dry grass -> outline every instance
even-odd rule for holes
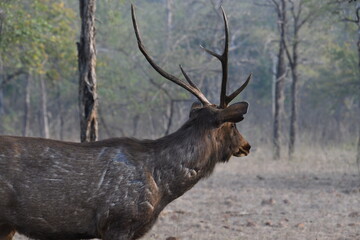
[[[164,240],[171,236],[184,240],[215,240],[312,239],[351,240],[360,239],[360,179],[355,161],[355,152],[345,148],[318,148],[314,145],[312,149],[303,147],[301,152],[291,161],[284,160],[276,161],[271,160],[271,153],[267,147],[260,147],[246,158],[233,158],[229,163],[217,166],[215,173],[208,179],[201,182],[190,191],[167,207],[161,214],[159,220],[152,230],[142,239],[155,240]]]

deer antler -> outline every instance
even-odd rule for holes
[[[215,57],[221,62],[222,68],[222,81],[220,99],[220,103],[219,107],[222,108],[226,108],[229,103],[246,87],[252,76],[252,74],[250,74],[244,84],[243,84],[236,90],[231,94],[230,95],[226,95],[227,84],[228,72],[228,62],[229,40],[229,33],[228,22],[227,17],[223,8],[221,7],[222,14],[223,14],[225,33],[225,44],[223,53],[221,55],[214,52],[200,45],[201,48],[211,55]]]
[[[142,43],[142,41],[138,28],[136,20],[135,12],[134,7],[135,6],[131,5],[132,18],[133,24],[134,29],[138,44],[138,47],[152,67],[161,75],[165,78],[173,82],[182,87],[191,93],[196,97],[198,98],[200,102],[204,105],[212,105],[209,101],[199,89],[191,80],[187,74],[186,74],[181,65],[180,66],[181,71],[183,74],[188,83],[187,83],[176,77],[168,73],[155,63],[151,56],[147,53],[147,51]]]

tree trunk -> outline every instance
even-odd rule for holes
[[[45,81],[43,76],[41,74],[40,79],[41,97],[41,120],[42,126],[41,133],[42,137],[47,138],[49,138],[49,128],[48,121],[47,102],[47,98]]]
[[[290,119],[289,140],[289,146],[288,151],[289,159],[292,159],[294,153],[296,137],[297,119],[297,99],[298,91],[297,93],[298,77],[298,71],[297,73],[298,65],[298,34],[299,30],[298,19],[294,19],[294,33],[292,47],[292,58],[291,60],[289,55],[288,57],[290,62],[291,71],[292,75],[291,92],[291,115]]]
[[[79,76],[79,100],[80,122],[80,138],[81,142],[85,142],[96,141],[98,137],[97,104],[98,104],[95,67],[96,63],[95,29],[95,20],[96,0],[79,0],[80,6],[81,28],[80,42],[78,42],[78,54]]]
[[[138,128],[138,124],[139,124],[140,117],[139,115],[135,115],[133,118],[133,131],[132,136],[135,137],[136,137],[137,132]]]
[[[64,131],[65,133],[64,125],[65,127],[64,115],[62,114],[60,114],[59,134],[59,139],[63,141],[64,139]]]
[[[292,159],[294,153],[296,137],[297,121],[297,85],[298,81],[297,64],[291,69],[292,73],[291,94],[291,115],[290,120],[289,141],[289,150],[288,148],[289,159]]]
[[[64,123],[65,125],[64,119],[64,115],[63,108],[64,110],[63,103],[61,97],[62,90],[61,87],[61,83],[60,83],[56,85],[56,100],[58,104],[58,121],[59,119],[58,126],[58,136],[60,140],[64,140]]]
[[[22,135],[25,136],[29,136],[29,129],[30,103],[30,95],[31,87],[30,89],[31,83],[31,76],[30,74],[26,74],[25,77],[25,92],[24,107],[23,126],[22,131]]]
[[[360,117],[358,113],[358,139],[357,150],[357,154],[356,161],[359,168],[359,173],[360,171]],[[358,27],[358,39],[357,43],[358,57],[358,65],[359,75],[360,76],[360,24],[360,20],[359,18],[357,23]],[[360,114],[360,94],[359,92],[358,98],[359,96],[358,103],[359,112]],[[358,4],[357,14],[358,13],[359,15],[360,9],[360,4]],[[359,86],[358,87],[360,92],[360,77],[359,76],[359,78],[358,81]]]
[[[3,93],[3,89],[4,88],[0,87],[0,133],[3,134],[3,123],[2,119],[4,114],[4,110]],[[0,56],[0,86],[2,86],[4,81],[4,77],[2,73],[4,72],[1,55]],[[0,13],[0,37],[1,35],[2,20],[1,17],[2,17]]]
[[[4,104],[3,99],[4,101],[3,97],[4,98],[3,94],[3,90],[4,89],[0,88],[0,134],[3,134],[4,127],[2,123],[3,123],[3,120],[2,119],[4,115]]]
[[[275,113],[275,86],[277,81],[276,74],[277,70],[276,72],[277,67],[278,57],[275,52],[271,52],[272,66],[272,77],[273,75],[272,82],[272,90],[271,88],[272,93],[272,97],[271,101],[272,105],[272,115],[274,119]]]
[[[286,4],[285,0],[281,0],[281,1],[278,13],[279,30],[280,34],[280,39],[277,68],[276,71],[275,96],[274,112],[273,127],[273,159],[280,159],[281,147],[280,137],[281,124],[281,120],[283,115],[284,109],[284,87],[285,83],[286,71],[285,52],[284,45],[286,30]]]
[[[173,22],[173,16],[172,12],[173,0],[167,0],[166,2],[167,6],[166,4],[167,23],[167,50],[170,51],[172,46],[172,40]]]
[[[169,111],[167,112],[169,112],[168,116],[169,114],[168,122],[166,128],[165,134],[163,135],[168,135],[170,132],[173,120],[174,112],[174,110],[175,100],[171,99],[169,107]]]
[[[358,126],[358,139],[357,148],[357,152],[356,161],[358,166],[359,172],[360,174],[360,126]],[[360,102],[359,100],[359,104],[360,106]]]

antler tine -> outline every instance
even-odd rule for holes
[[[179,65],[180,68],[182,73],[189,84],[193,87],[199,91],[200,91],[199,89],[192,81],[186,73],[183,68],[182,65]]]
[[[225,34],[225,44],[223,53],[220,55],[200,45],[201,48],[211,55],[215,57],[220,60],[222,67],[222,81],[220,99],[220,103],[219,107],[221,108],[225,108],[235,97],[245,89],[251,79],[252,75],[253,74],[250,74],[244,84],[231,94],[232,95],[227,96],[226,93],[227,89],[228,67],[228,62],[229,40],[229,30],[227,17],[225,12],[222,6],[221,5],[221,9],[223,17],[224,22]]]
[[[198,98],[200,102],[204,105],[212,105],[209,101],[190,79],[181,67],[180,66],[181,70],[189,84],[188,84],[180,79],[168,73],[155,63],[151,56],[147,53],[147,51],[142,43],[142,41],[138,28],[136,20],[135,11],[133,4],[131,4],[132,21],[139,48],[142,53],[149,63],[160,75],[182,87],[191,93],[196,97]]]
[[[225,104],[226,106],[239,94],[245,89],[252,77],[252,74],[250,74],[244,84],[240,85],[242,86],[240,87],[231,94],[232,95],[226,96]]]
[[[224,21],[225,31],[225,44],[223,53],[220,55],[200,45],[201,48],[211,55],[215,57],[221,62],[222,68],[222,80],[220,98],[220,108],[224,108],[227,106],[226,101],[227,77],[228,79],[228,57],[229,43],[229,39],[228,34],[229,36],[228,22],[227,17],[223,8],[222,6],[221,9]]]
[[[221,61],[221,55],[218,54],[208,49],[201,45],[200,46],[201,48],[209,54],[217,58]]]
[[[228,60],[229,40],[229,36],[228,38],[229,33],[228,22],[227,17],[223,8],[222,6],[221,9],[223,15],[225,31],[225,45],[224,50],[222,56],[221,65],[222,63],[222,68],[223,72],[221,89],[220,100],[220,106],[221,108],[225,108],[227,106],[226,101],[227,82],[228,74]]]

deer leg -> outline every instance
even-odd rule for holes
[[[108,228],[107,228],[105,232],[103,233],[102,240],[133,240],[133,234],[127,229],[124,230],[124,228],[116,224],[113,225]]]
[[[102,239],[103,240],[132,240],[131,234],[122,232],[118,230],[108,230],[104,235]]]
[[[9,225],[7,224],[1,224],[0,227],[0,240],[12,240],[12,239],[15,234],[15,229]]]

